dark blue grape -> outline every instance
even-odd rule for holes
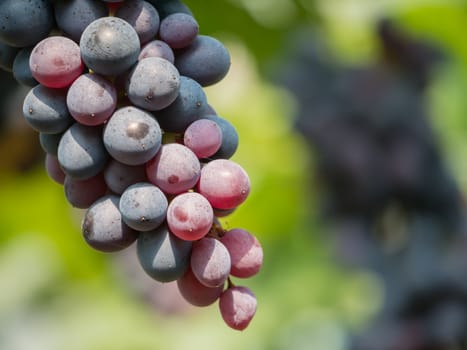
[[[207,99],[202,87],[194,80],[187,77],[181,76],[179,94],[175,101],[166,108],[157,112],[156,117],[163,130],[167,132],[175,132],[182,133],[191,123],[199,118],[207,107]]]
[[[98,127],[85,126],[78,123],[75,123],[66,131],[60,141],[57,154],[61,166],[66,174],[74,178],[82,180],[87,179],[96,175],[104,169],[107,163],[109,157],[102,141],[102,129]]]
[[[156,111],[167,107],[177,98],[180,85],[180,76],[175,66],[168,61],[158,57],[148,57],[139,61],[130,74],[127,84],[126,90],[129,98],[134,105],[150,111]]]
[[[66,99],[67,93],[66,89],[54,89],[48,88],[42,85],[38,85],[31,90],[24,99],[23,108],[23,116],[30,126],[36,130],[43,133],[50,133],[55,134],[64,132],[73,122],[73,118],[69,114],[66,103]]]
[[[13,47],[6,44],[2,42],[0,42],[0,68],[6,71],[11,72],[12,72],[14,60],[19,51],[19,48]]]
[[[153,230],[162,224],[166,217],[168,202],[166,197],[162,191],[157,187],[150,183],[136,183],[127,188],[123,193],[120,200],[120,204],[119,208],[125,223],[132,228],[139,231],[148,231]]]
[[[0,3],[0,41],[15,47],[24,47],[34,45],[41,40],[48,36],[55,23],[54,21],[53,8],[51,2],[47,0],[2,0]]]
[[[119,197],[114,195],[107,195],[96,201],[86,212],[82,224],[82,231],[84,238],[89,245],[95,249],[104,252],[113,252],[121,250],[128,247],[137,239],[138,233],[130,228],[123,222],[118,208],[119,204]]]
[[[149,2],[142,0],[125,1],[122,6],[118,8],[115,16],[123,19],[132,25],[136,31],[140,40],[141,44],[143,44],[155,38],[159,28],[160,21],[158,12]]]
[[[147,274],[156,280],[162,282],[168,282],[176,280],[182,276],[189,267],[190,255],[192,247],[192,242],[180,239],[171,233],[165,224],[153,231],[141,232],[137,241],[137,256],[142,267]]]
[[[160,38],[170,46],[175,49],[181,49],[191,44],[195,39],[198,34],[199,28],[198,24],[194,17],[190,15],[182,13],[175,13],[166,17],[161,23],[159,33]]]
[[[214,115],[206,115],[201,118],[211,120],[217,123],[220,128],[222,132],[222,143],[220,149],[212,156],[208,159],[228,159],[232,157],[235,153],[238,147],[239,141],[238,134],[235,127],[227,120],[218,116]]]
[[[82,35],[80,41],[80,46],[82,58],[85,64],[95,72],[105,75],[117,75],[122,73],[129,69],[137,61],[140,50],[140,42],[137,34],[135,30],[129,23],[122,19],[115,17],[104,17],[96,20],[87,26]]]
[[[43,150],[47,153],[52,155],[57,156],[59,143],[63,135],[63,133],[52,134],[46,133],[40,133],[39,136],[40,144]]]
[[[86,27],[92,22],[97,19],[108,15],[108,10],[106,5],[102,2],[91,0],[69,0],[65,1],[58,1],[55,5],[55,18],[58,26],[64,33],[67,36],[76,42],[79,42],[81,36]]]
[[[145,165],[137,166],[132,166],[124,164],[112,159],[109,163],[104,171],[104,175],[106,183],[109,189],[113,192],[117,194],[122,194],[126,188],[135,183],[147,181],[146,170]]]
[[[131,106],[118,109],[112,116],[105,126],[103,138],[105,146],[107,150],[113,158],[125,164],[132,165],[139,165],[146,162],[155,156],[161,146],[162,136],[161,130],[158,123],[150,113]]]
[[[173,13],[183,13],[193,15],[189,8],[182,1],[178,0],[148,0],[148,2],[154,5],[158,12],[161,19],[162,19]]]
[[[24,48],[19,51],[14,60],[12,70],[14,78],[21,84],[26,86],[33,87],[37,85],[38,83],[32,75],[29,64],[29,60],[33,47],[27,47],[29,48]]]
[[[222,43],[213,37],[202,35],[198,35],[192,44],[176,53],[175,64],[181,75],[187,76],[195,80],[203,86],[213,85],[223,79],[228,72],[230,67],[230,56],[228,51]]]

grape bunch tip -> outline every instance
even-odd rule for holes
[[[199,25],[189,8],[179,0],[104,0],[5,0],[0,3],[0,68],[12,73],[18,82],[31,88],[23,102],[23,116],[30,126],[39,133],[40,143],[46,154],[45,167],[50,178],[64,187],[65,198],[73,207],[86,209],[82,223],[83,239],[93,248],[102,252],[118,252],[135,243],[138,259],[143,270],[153,279],[163,282],[176,281],[180,294],[194,306],[209,306],[217,301],[222,318],[229,327],[238,330],[246,329],[255,314],[257,306],[256,297],[248,287],[234,285],[232,277],[243,279],[257,275],[263,262],[263,250],[257,238],[246,230],[238,228],[227,230],[220,225],[218,218],[229,214],[246,200],[250,191],[250,179],[242,166],[230,159],[238,148],[238,135],[232,123],[217,114],[208,101],[203,88],[221,81],[230,70],[230,54],[219,40],[199,33]]]

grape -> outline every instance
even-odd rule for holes
[[[126,1],[123,5],[119,7],[115,14],[115,16],[123,19],[132,25],[139,37],[141,45],[155,38],[159,28],[160,21],[158,12],[149,2],[141,0],[135,0],[131,1]]]
[[[113,158],[127,165],[139,165],[144,163],[153,158],[160,149],[162,137],[161,131],[158,123],[151,114],[135,107],[122,107],[115,112],[107,123],[104,130],[103,139],[105,146],[107,150]]]
[[[46,37],[54,26],[53,7],[49,0],[2,0],[0,3],[0,41],[15,47],[24,47],[34,45],[38,42]]]
[[[141,60],[148,57],[159,57],[164,59],[168,61],[173,64],[175,59],[173,51],[164,41],[158,40],[154,40],[149,42],[143,46],[139,55],[138,60]]]
[[[201,86],[194,80],[188,77],[180,76],[180,85],[177,98],[168,107],[158,111],[157,118],[162,128],[167,132],[172,132],[183,133],[188,126],[202,115],[207,104],[207,100],[206,95]]]
[[[64,132],[73,122],[66,105],[66,97],[67,91],[64,89],[54,89],[48,88],[42,85],[38,85],[29,91],[24,100],[22,111],[25,119],[32,128],[42,133],[50,133],[55,134]]]
[[[203,86],[207,86],[215,84],[224,78],[228,72],[230,67],[230,56],[228,51],[222,43],[216,39],[209,36],[202,35],[198,35],[191,45],[177,52],[175,64],[181,75],[187,76],[195,80]]]
[[[95,249],[104,252],[112,252],[119,251],[131,245],[136,240],[138,236],[137,232],[128,227],[122,220],[118,207],[119,203],[119,197],[114,195],[106,195],[95,202],[85,213],[82,226],[82,232],[85,239],[88,244]]]
[[[37,80],[33,76],[29,64],[30,57],[33,47],[27,47],[29,48],[24,48],[19,51],[15,58],[13,62],[12,72],[15,79],[20,83],[27,86],[32,87],[36,86],[38,84]]]
[[[29,64],[32,75],[39,83],[51,88],[59,88],[68,87],[82,72],[84,67],[80,55],[80,47],[73,41],[65,37],[53,36],[43,40],[36,45],[30,55]]]
[[[217,239],[209,237],[204,237],[198,241],[194,242],[190,261],[190,265],[193,272],[199,282],[208,287],[212,288],[223,285],[229,276],[231,265],[231,261],[229,253],[226,247]]]
[[[8,72],[12,72],[13,68],[13,63],[15,58],[19,51],[19,48],[13,47],[6,44],[0,41],[0,68]]]
[[[174,49],[181,49],[191,44],[198,34],[199,27],[197,22],[193,16],[183,13],[174,13],[164,18],[161,23],[159,35],[161,39]]]
[[[229,252],[232,264],[231,267],[231,275],[240,278],[248,278],[258,273],[263,263],[263,250],[258,240],[251,234],[245,230],[241,229],[231,229],[224,234],[220,239],[220,240],[225,246]]]
[[[219,149],[215,154],[210,157],[210,159],[228,159],[232,157],[235,153],[238,147],[239,141],[237,132],[234,126],[227,120],[216,115],[205,115],[201,118],[211,120],[217,123],[220,128],[222,132],[222,143]]]
[[[200,162],[194,153],[185,146],[174,143],[163,145],[157,155],[147,163],[147,176],[150,182],[157,186],[163,191],[168,194],[177,194],[187,191],[195,186],[200,176]]]
[[[126,189],[123,193],[120,200],[119,208],[125,223],[130,227],[139,231],[150,231],[155,229],[162,224],[166,217],[168,203],[167,199],[161,190],[155,186],[149,183],[135,183]]]
[[[102,17],[92,22],[85,29],[80,39],[81,56],[86,65],[96,73],[104,75],[117,75],[122,73],[129,69],[137,61],[140,50],[140,44],[138,35],[132,26],[124,20],[117,17]]]
[[[228,326],[237,330],[242,330],[246,328],[256,313],[257,305],[257,301],[255,296],[251,290],[246,287],[240,286],[237,286],[226,289],[219,298],[219,308],[222,317]]]
[[[46,154],[45,163],[45,165],[46,171],[49,177],[57,183],[63,185],[65,178],[65,174],[60,167],[60,165],[56,156],[50,154]]]
[[[109,189],[113,192],[117,194],[121,194],[131,185],[140,182],[147,182],[146,169],[145,165],[136,166],[132,166],[124,164],[112,159],[109,163],[104,171],[104,175],[106,183]]]
[[[100,128],[86,126],[75,123],[64,133],[59,143],[57,155],[61,166],[65,173],[70,176],[77,179],[82,180],[95,176],[104,169],[108,160],[108,154],[105,149],[101,136],[102,132]]]
[[[55,10],[55,18],[58,26],[64,33],[69,38],[78,43],[83,32],[90,23],[99,18],[107,16],[108,12],[107,6],[104,3],[93,0],[68,0],[66,1],[57,1],[54,6]]]
[[[246,200],[250,190],[250,182],[247,174],[241,166],[231,160],[218,159],[210,162],[203,167],[198,185],[198,189],[201,194],[206,197],[214,208],[223,209],[231,209],[237,207]]]
[[[223,284],[217,287],[212,288],[204,285],[200,283],[189,267],[185,274],[177,280],[177,285],[180,293],[186,301],[193,305],[201,307],[210,305],[214,303],[220,296],[223,291]]]
[[[161,282],[168,282],[176,280],[184,275],[189,266],[190,257],[192,246],[191,242],[180,239],[171,233],[166,225],[161,225],[156,230],[145,232],[141,232],[137,241],[137,255],[140,263],[145,272],[154,279]]]
[[[213,121],[205,119],[201,119],[194,122],[185,130],[184,137],[184,145],[191,149],[195,153],[198,158],[206,158],[211,156],[218,151],[222,143],[222,132],[218,124]]]
[[[73,82],[68,91],[66,98],[66,103],[70,113],[74,119],[82,124],[92,126],[99,125],[105,123],[115,110],[117,103],[117,93],[115,88],[112,83],[105,78],[97,74],[83,74]]]
[[[102,173],[101,173],[88,179],[84,180],[77,180],[69,176],[65,176],[64,187],[65,195],[68,202],[74,207],[82,209],[87,209],[96,201],[107,193],[107,187]]]
[[[213,211],[208,201],[201,195],[195,192],[190,192],[177,195],[170,203],[167,212],[167,222],[171,232],[180,238],[185,240],[192,241],[197,240],[205,236],[209,231],[213,222]]]
[[[40,144],[43,150],[48,154],[54,155],[56,156],[58,152],[58,147],[61,139],[63,135],[63,133],[51,134],[44,133],[40,133],[39,138]]]
[[[192,15],[192,13],[188,7],[182,1],[178,0],[148,0],[148,2],[149,2],[155,6],[159,14],[162,19],[173,13],[185,13],[191,15]]]
[[[156,111],[164,108],[170,105],[177,98],[180,85],[180,77],[176,68],[168,61],[159,57],[148,57],[139,61],[131,72],[128,80],[126,89],[128,97],[133,104],[144,109],[151,111]]]

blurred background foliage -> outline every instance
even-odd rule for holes
[[[430,42],[444,53],[446,60],[435,68],[423,96],[434,133],[447,166],[461,191],[467,191],[467,42],[467,2],[459,0],[234,0],[205,1],[185,0],[197,18],[202,33],[215,36],[227,44],[232,56],[232,68],[225,80],[206,89],[210,102],[220,114],[231,121],[239,130],[240,146],[234,158],[246,169],[252,179],[252,191],[247,202],[232,215],[222,220],[226,227],[243,227],[257,235],[265,251],[264,268],[258,276],[238,283],[247,285],[255,292],[259,302],[257,314],[247,330],[241,333],[227,329],[215,305],[200,309],[191,308],[181,300],[172,284],[162,285],[150,280],[139,271],[132,248],[120,254],[107,255],[94,251],[85,244],[80,232],[81,211],[72,209],[66,203],[62,188],[47,178],[37,137],[21,120],[21,105],[25,89],[11,89],[14,84],[5,73],[1,87],[4,97],[0,146],[0,348],[7,350],[112,350],[199,349],[208,347],[219,349],[314,349],[333,350],[349,348],[353,335],[363,331],[379,313],[387,298],[383,279],[370,268],[346,266],[336,255],[332,222],[322,218],[322,187],[315,179],[316,155],[294,124],[300,107],[293,93],[277,82],[277,74],[288,68],[287,54],[298,33],[312,29],[337,65],[360,66],[373,65],[381,56],[381,44],[375,29],[380,18],[389,18],[413,38]]]

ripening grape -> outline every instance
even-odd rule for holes
[[[154,40],[149,42],[143,46],[137,60],[141,60],[148,57],[157,57],[162,58],[168,61],[173,64],[175,59],[173,51],[164,41],[158,40]]]
[[[222,284],[216,287],[208,287],[200,283],[199,281],[193,273],[190,267],[184,275],[177,280],[178,289],[185,300],[189,302],[190,304],[201,307],[210,305],[214,303],[220,296],[223,291],[224,285]]]
[[[184,240],[193,241],[197,240],[205,236],[209,231],[213,222],[213,209],[207,200],[201,195],[195,192],[190,192],[177,195],[171,202],[167,210],[167,222],[170,229],[175,235]]]
[[[258,273],[263,263],[263,250],[258,240],[252,234],[245,230],[241,229],[231,229],[224,234],[220,239],[220,240],[225,246],[229,252],[231,259],[231,275],[240,278],[248,278]]]
[[[222,143],[222,132],[217,123],[207,119],[200,119],[189,125],[184,134],[184,140],[183,138],[184,145],[191,149],[195,153],[198,158],[207,158],[215,154],[219,149]]]
[[[81,58],[80,51],[80,47],[73,41],[65,37],[55,36],[44,39],[35,46],[30,55],[29,64],[32,75],[41,84],[51,88],[59,88],[68,87],[82,72],[84,68]]]
[[[45,168],[47,173],[49,177],[57,183],[63,185],[65,180],[65,174],[61,168],[59,163],[57,157],[51,154],[46,154],[45,161]]]
[[[223,209],[231,209],[236,207],[245,201],[250,191],[250,183],[248,175],[242,167],[236,163],[230,160],[218,159],[210,162],[203,167],[198,185],[198,189],[201,194],[206,197],[214,208]]]
[[[228,326],[237,330],[242,330],[246,328],[256,313],[257,303],[256,297],[249,288],[241,286],[237,286],[226,289],[219,298],[219,308],[222,317]]]
[[[178,12],[170,15],[164,18],[160,24],[160,30],[159,35],[161,39],[174,49],[180,49],[190,45],[194,41],[198,34],[199,28],[198,24],[194,17],[188,14]]]
[[[193,272],[199,282],[208,287],[217,287],[223,285],[229,276],[231,265],[231,261],[229,253],[226,247],[217,239],[210,237],[205,237],[193,243],[190,265]]]
[[[97,175],[85,180],[78,180],[68,176],[65,177],[64,184],[64,190],[66,199],[74,208],[87,209],[95,202],[107,193],[107,187],[102,173],[97,174]]]

